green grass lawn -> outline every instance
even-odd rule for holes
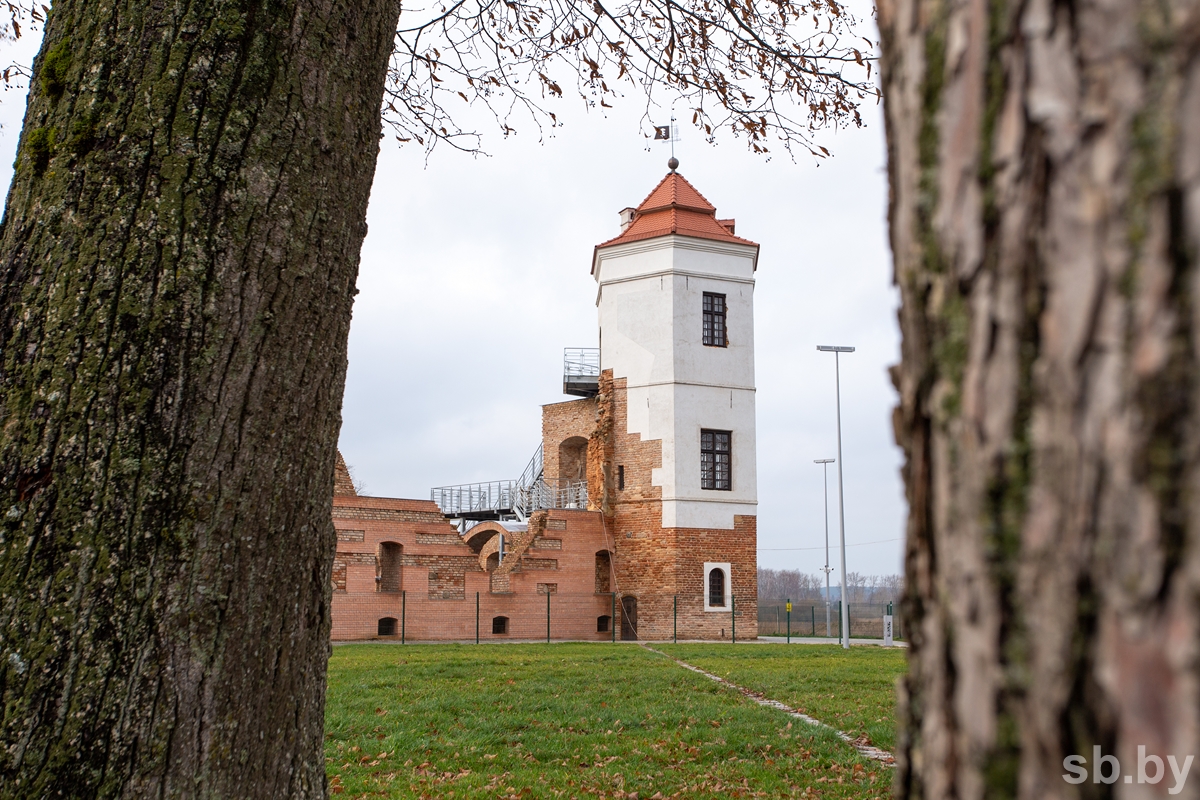
[[[895,742],[895,681],[905,670],[905,651],[900,648],[857,646],[847,651],[836,645],[748,645],[698,645],[654,645],[660,650],[748,689],[755,690],[856,737],[865,735],[871,744],[892,752]]]
[[[327,771],[335,794],[345,797],[430,798],[702,798],[759,797],[886,798],[890,793],[891,770],[861,757],[829,731],[812,727],[778,711],[758,706],[737,693],[638,646],[597,643],[540,645],[359,645],[335,647],[330,663],[326,731]],[[784,652],[780,646],[737,646],[735,660],[763,651]],[[803,660],[805,648],[793,647],[785,652]],[[728,645],[708,648],[713,652],[734,650]]]

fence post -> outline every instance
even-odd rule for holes
[[[677,643],[677,595],[673,595],[673,643]]]
[[[893,627],[892,604],[890,600],[886,607],[884,619],[883,637],[885,646],[892,646],[894,642]]]
[[[476,592],[475,637],[475,643],[479,645],[479,627],[480,605],[480,593]]]
[[[546,592],[547,599],[546,603],[547,607],[547,644],[550,644],[551,634],[551,594],[548,588]]]
[[[812,617],[812,636],[816,637],[815,630],[816,632],[815,623],[815,606],[810,606]]]
[[[786,604],[787,616],[787,643],[790,644],[790,626],[791,602],[789,597]]]
[[[405,642],[405,634],[406,612],[406,591],[402,590],[402,604],[401,627],[401,641],[403,645]]]
[[[736,598],[731,594],[730,598],[731,602],[731,628],[732,644],[736,644]]]
[[[617,622],[615,611],[615,602],[616,592],[611,593],[612,607],[610,622],[610,626],[612,641],[612,643],[615,643],[615,637]]]

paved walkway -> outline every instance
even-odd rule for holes
[[[840,640],[836,638],[817,637],[801,637],[793,635],[790,644],[838,644]],[[865,645],[884,646],[884,639],[856,638],[851,638],[851,646]],[[768,636],[759,636],[756,643],[787,644],[786,636]],[[895,641],[892,646],[906,648],[909,644],[905,641]]]

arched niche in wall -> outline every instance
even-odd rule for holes
[[[559,446],[559,486],[564,486],[570,483],[586,482],[587,456],[588,439],[576,436],[564,440]]]
[[[610,593],[612,590],[612,566],[611,555],[608,550],[600,550],[595,555],[595,593]]]
[[[378,544],[376,587],[378,592],[400,592],[402,588],[402,577],[401,558],[403,549],[401,544],[395,542],[385,541]]]

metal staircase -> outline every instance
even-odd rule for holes
[[[539,445],[530,461],[518,479],[438,487],[431,490],[431,499],[447,518],[475,521],[515,519],[524,522],[535,510],[555,508],[587,509],[587,482],[573,482],[562,485],[544,480],[543,448]]]

